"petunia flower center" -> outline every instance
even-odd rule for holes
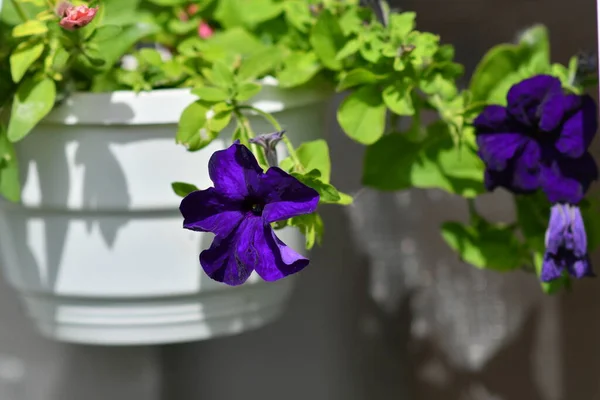
[[[264,203],[265,202],[260,199],[254,198],[249,197],[251,198],[246,198],[243,202],[242,206],[242,210],[247,213],[251,213],[256,216],[261,216],[265,205]]]

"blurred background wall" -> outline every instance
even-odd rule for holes
[[[475,270],[459,262],[440,240],[437,227],[444,219],[465,217],[464,202],[431,190],[384,195],[362,190],[354,206],[346,210],[333,207],[325,209],[326,247],[315,250],[311,267],[302,273],[288,312],[282,319],[268,327],[242,335],[205,342],[149,347],[105,348],[54,343],[37,336],[11,288],[2,283],[0,290],[0,400],[279,400],[385,400],[389,399],[432,400],[592,400],[600,398],[600,292],[597,279],[577,283],[575,292],[554,297],[543,297],[533,277],[520,273],[504,275]],[[465,64],[469,74],[482,54],[493,44],[512,40],[518,31],[534,23],[544,23],[550,28],[554,60],[565,62],[576,51],[596,48],[595,2],[588,0],[404,0],[393,5],[418,12],[418,29],[439,33],[444,42],[456,44],[457,60]],[[358,192],[362,149],[344,137],[336,125],[332,106],[329,128],[336,186],[348,192]],[[488,215],[509,219],[512,213],[501,193],[485,197],[480,204]],[[600,269],[600,254],[595,254],[596,269]]]

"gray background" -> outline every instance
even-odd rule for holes
[[[578,283],[573,294],[544,298],[532,277],[521,273],[504,276],[475,270],[458,262],[439,239],[437,224],[450,216],[465,215],[464,202],[431,191],[384,195],[361,190],[356,205],[346,210],[330,207],[323,210],[327,229],[324,248],[315,250],[311,267],[301,275],[288,312],[281,320],[265,328],[244,335],[205,342],[151,347],[90,347],[54,343],[37,336],[11,288],[2,283],[0,301],[0,400],[227,400],[234,399],[279,400],[324,399],[339,400],[396,399],[443,400],[466,399],[555,400],[600,400],[600,298],[597,279]],[[414,0],[401,2],[404,8],[417,11],[419,29],[440,33],[444,42],[456,44],[458,61],[465,63],[469,72],[488,46],[513,39],[516,32],[537,21],[548,25],[552,34],[553,58],[563,61],[578,50],[596,48],[595,3],[581,0]],[[335,124],[332,107],[329,129],[334,167],[334,183],[346,191],[358,192],[362,149],[345,138]],[[503,218],[511,215],[501,194],[485,199],[482,205],[489,213]]]

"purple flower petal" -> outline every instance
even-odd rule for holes
[[[581,99],[580,96],[574,95],[562,95],[552,96],[541,105],[541,115],[539,124],[539,128],[543,131],[547,132],[551,132],[557,129],[562,122],[564,117],[580,107],[581,103]]]
[[[485,133],[508,132],[511,130],[508,122],[510,117],[509,116],[506,108],[498,105],[489,105],[484,108],[481,113],[477,116],[473,122],[473,124],[478,133]]]
[[[209,162],[209,175],[217,191],[233,199],[239,200],[256,190],[259,179],[263,172],[256,159],[249,149],[239,143],[235,143],[225,150],[216,151],[212,156]]]
[[[545,240],[546,252],[554,255],[558,254],[560,248],[564,246],[565,231],[567,233],[569,226],[569,209],[567,205],[560,204],[552,205],[550,219],[546,233]]]
[[[260,184],[260,194],[266,198],[266,204],[263,211],[263,218],[269,223],[284,220],[295,216],[312,213],[316,210],[319,200],[319,196],[317,192],[277,167],[271,167],[262,177]]]
[[[570,228],[571,232],[571,238],[573,242],[572,249],[574,255],[578,258],[582,258],[586,256],[587,252],[587,237],[582,215],[579,207],[571,206],[569,210],[571,214],[570,216],[571,224]]]
[[[477,135],[476,139],[479,149],[479,157],[483,160],[487,167],[493,170],[501,170],[506,168],[507,163],[515,154],[529,139],[519,133],[487,133]]]
[[[536,127],[541,118],[541,105],[551,100],[552,96],[562,96],[562,87],[559,79],[548,75],[537,75],[512,86],[508,93],[507,98],[508,105],[507,108],[510,115],[519,122],[530,127]]]
[[[585,258],[577,260],[570,265],[568,269],[570,274],[578,279],[586,277],[594,277],[595,275],[592,269],[591,263],[587,255]]]
[[[596,106],[592,98],[588,96],[578,96],[572,95],[567,97],[572,99],[574,98],[580,101],[580,108],[564,122],[560,135],[555,145],[558,150],[566,156],[574,158],[581,157],[588,148],[596,132],[598,123]]]
[[[488,191],[491,191],[498,187],[503,187],[516,194],[527,194],[536,191],[539,187],[539,169],[531,170],[523,168],[523,163],[516,164],[522,168],[515,169],[515,162],[511,162],[506,169],[500,171],[496,171],[489,169],[485,169],[484,182],[485,186]]]
[[[546,254],[543,261],[542,268],[540,276],[541,281],[548,282],[552,281],[561,277],[564,266],[558,264],[551,255]]]
[[[510,188],[514,191],[521,193],[530,192],[539,189],[539,163],[541,156],[541,149],[538,143],[532,140],[530,140],[525,143],[520,152],[513,161],[512,170],[513,168],[513,177]]]
[[[257,241],[257,246],[260,250],[261,258],[261,262],[256,265],[256,272],[266,281],[274,281],[295,273],[303,269],[309,264],[309,260],[304,257],[286,245],[276,237],[275,233],[269,225],[265,225],[263,230],[263,234],[256,237]]]
[[[262,230],[264,223],[260,217],[247,217],[241,223],[238,228],[225,237],[216,236],[210,248],[201,252],[200,257],[200,262],[204,270],[212,279],[233,286],[241,285],[245,282],[260,261],[261,253],[265,249],[256,246],[256,234],[262,235]]]
[[[592,182],[598,178],[598,171],[595,161],[589,153],[585,153],[582,157],[576,159],[564,158],[564,157],[555,159],[546,164],[542,165],[540,178],[542,187],[548,198],[551,203],[555,203],[564,202],[572,204],[576,204],[580,202],[584,196]]]
[[[260,217],[247,217],[240,225],[238,229],[226,237],[216,237],[209,249],[202,252],[200,256],[200,262],[205,272],[213,279],[234,286],[243,284],[254,270],[266,281],[274,281],[299,271],[308,265],[309,260],[300,255],[277,239],[271,227]]]
[[[213,187],[208,189],[192,192],[181,201],[180,210],[184,218],[184,228],[196,231],[212,232],[217,235],[226,236],[239,225],[243,217],[239,203],[231,200],[215,190]]]

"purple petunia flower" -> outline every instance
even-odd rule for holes
[[[559,278],[565,270],[571,275],[577,278],[582,278],[588,276],[594,276],[589,258],[587,252],[587,238],[583,220],[579,208],[575,206],[563,204],[555,204],[551,210],[551,215],[548,229],[546,233],[546,251],[544,257],[541,274],[541,280],[547,282]]]
[[[474,121],[479,149],[479,154],[486,166],[485,183],[489,191],[499,186],[504,187],[516,193],[529,193],[542,188],[551,202],[579,203],[592,181],[597,179],[598,173],[596,165],[591,155],[587,151],[597,129],[597,115],[596,106],[591,97],[563,93],[559,79],[546,75],[539,75],[514,85],[508,92],[506,107],[495,105],[487,106]]]
[[[236,142],[227,149],[215,152],[209,162],[209,175],[215,186],[204,190],[192,192],[181,201],[180,210],[184,218],[184,228],[197,231],[211,232],[216,235],[210,248],[201,252],[200,262],[205,272],[213,279],[233,286],[243,284],[254,270],[266,281],[274,281],[299,271],[308,265],[308,260],[284,244],[275,234],[270,223],[288,219],[295,216],[312,213],[316,210],[319,200],[318,193],[277,167],[269,168],[265,174],[252,153],[244,146]]]

